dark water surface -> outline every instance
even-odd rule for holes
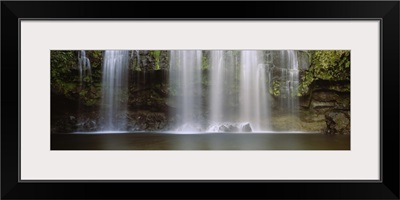
[[[183,134],[161,133],[72,133],[68,134],[51,134],[51,150],[350,150],[350,135],[330,135],[303,133],[219,133]]]

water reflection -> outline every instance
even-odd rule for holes
[[[54,150],[350,150],[350,135],[345,135],[302,134],[294,134],[280,133],[276,134],[248,133],[219,133],[191,134],[176,134],[154,133],[128,133],[110,134],[106,133],[98,134],[51,134],[51,149]]]

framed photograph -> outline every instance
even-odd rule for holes
[[[345,2],[341,1],[289,2],[260,1],[254,2],[139,2],[133,1],[111,2],[20,2],[2,1],[2,17],[2,134],[1,197],[5,199],[160,198],[197,198],[358,199],[399,199],[399,1],[378,2],[368,1]],[[266,187],[265,191],[254,191],[254,186]],[[171,192],[147,192],[149,188]],[[18,80],[18,89],[14,84]]]

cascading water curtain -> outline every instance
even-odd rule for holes
[[[102,131],[117,131],[126,130],[127,107],[128,89],[128,77],[129,55],[129,51],[121,50],[108,50],[104,52],[103,73],[102,86],[102,90],[101,117],[103,121],[102,126],[103,124]]]
[[[297,55],[297,51],[291,50],[280,51],[281,61],[282,75],[283,85],[282,90],[284,97],[282,98],[281,105],[283,109],[294,115],[296,115],[298,108],[298,104],[297,89],[299,85],[299,65]]]
[[[210,50],[210,59],[209,74],[208,78],[209,82],[209,96],[207,105],[209,105],[209,126],[208,130],[212,132],[217,131],[223,126],[237,126],[237,108],[236,104],[238,103],[238,94],[236,86],[237,82],[236,75],[238,72],[236,65],[236,61],[237,57],[233,51],[225,50]]]
[[[185,131],[189,132],[196,131],[202,131],[203,127],[202,122],[203,109],[202,94],[202,75],[201,71],[202,63],[202,51],[196,50],[174,50],[170,52],[170,90],[175,94],[170,97],[172,101],[176,103],[176,113],[178,118],[176,123],[177,131]]]
[[[263,52],[256,50],[245,50],[241,52],[241,61],[240,70],[241,74],[240,79],[240,95],[239,99],[240,103],[240,120],[243,122],[249,122],[253,131],[270,131],[269,122],[270,118],[269,117],[270,103],[268,100],[268,95],[266,73]]]

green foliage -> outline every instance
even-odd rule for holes
[[[312,71],[308,70],[306,70],[301,77],[301,79],[299,87],[297,91],[298,91],[297,96],[301,96],[308,93],[309,89],[309,87],[314,80],[314,77]]]
[[[330,51],[311,51],[311,63],[312,63],[311,67],[313,71],[314,77],[319,79],[326,80],[340,81],[343,80],[350,80],[350,51],[344,50],[334,50]]]
[[[79,74],[76,76],[71,75],[73,70],[77,65],[77,57],[73,51],[51,51],[51,85],[53,90],[63,94],[68,97],[72,97],[79,77]]]
[[[272,84],[272,88],[270,85],[269,90],[270,94],[274,96],[279,96],[280,94],[280,82],[276,80],[274,80]]]
[[[350,51],[346,50],[319,50],[317,51],[310,51],[308,52],[311,58],[310,68],[304,71],[301,77],[301,82],[298,89],[298,97],[308,93],[310,84],[315,80],[324,80],[337,81],[350,80]]]
[[[87,55],[89,58],[91,63],[92,73],[92,79],[94,79],[94,82],[100,82],[102,78],[102,72],[101,74],[103,62],[103,51],[99,51],[97,50],[95,51],[87,51]]]
[[[159,70],[160,68],[160,57],[161,51],[159,50],[153,50],[155,51],[150,51],[150,55],[154,58],[155,62],[155,70]]]
[[[90,61],[91,65],[92,77],[88,76],[84,76],[81,83],[79,72],[78,53],[77,51],[51,51],[51,59],[50,63],[51,65],[51,91],[57,94],[65,96],[65,97],[73,100],[80,101],[84,104],[89,106],[91,105],[95,105],[100,97],[101,90],[99,82],[101,81],[102,77],[101,69],[102,65],[102,57],[103,51],[86,51],[86,54]]]

